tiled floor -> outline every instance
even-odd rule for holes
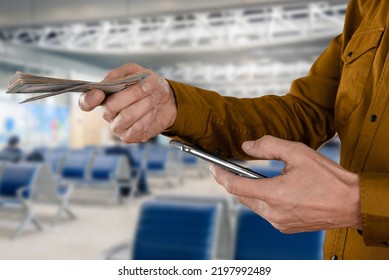
[[[101,258],[103,253],[112,247],[125,241],[129,241],[132,237],[140,205],[144,199],[148,199],[157,194],[166,193],[193,195],[227,195],[224,189],[215,183],[208,173],[203,179],[193,175],[185,177],[184,184],[178,184],[170,188],[163,187],[155,181],[150,182],[152,194],[148,196],[136,197],[129,203],[124,205],[108,206],[101,203],[94,203],[82,204],[74,202],[72,208],[78,217],[75,221],[64,217],[62,222],[56,226],[50,224],[56,212],[56,207],[47,205],[38,205],[35,212],[44,226],[44,232],[38,232],[32,227],[27,228],[16,240],[9,240],[10,236],[17,225],[18,220],[4,213],[0,213],[0,259],[63,259],[68,260],[97,259]]]

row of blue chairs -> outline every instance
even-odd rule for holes
[[[28,224],[32,224],[40,231],[43,227],[34,214],[33,207],[39,196],[40,200],[59,202],[60,206],[54,223],[58,223],[63,213],[67,213],[71,218],[75,218],[74,214],[70,209],[69,204],[70,196],[74,194],[74,190],[80,188],[86,188],[96,190],[107,190],[112,193],[108,197],[108,203],[121,202],[123,190],[127,190],[128,195],[128,199],[132,198],[137,189],[137,180],[139,180],[139,176],[135,176],[131,177],[131,169],[125,156],[117,154],[96,154],[95,152],[82,150],[65,151],[57,152],[50,151],[43,153],[44,157],[44,162],[27,162],[9,163],[5,162],[0,164],[0,209],[4,210],[13,208],[18,209],[24,213],[24,218],[19,227],[11,237],[16,239]]]
[[[105,155],[123,155],[129,165],[129,170],[130,178],[134,180],[133,186],[137,185],[136,192],[142,194],[149,193],[148,183],[149,179],[157,177],[162,178],[161,183],[165,186],[170,187],[183,182],[185,176],[184,172],[189,168],[196,170],[201,177],[204,172],[201,163],[196,157],[182,153],[165,145],[157,144],[144,144],[142,145],[128,145],[106,146],[99,147],[95,146],[88,146],[78,150],[70,149],[46,149],[40,151],[44,156],[44,160],[52,166],[55,173],[62,177],[82,180],[93,177],[91,174],[91,164],[93,157],[99,157]]]
[[[75,189],[86,188],[93,190],[108,190],[112,192],[108,199],[110,203],[122,202],[122,197],[121,193],[126,189],[129,194],[129,198],[133,197],[136,191],[138,177],[131,177],[131,169],[125,156],[121,155],[96,154],[88,151],[73,151],[75,150],[64,153],[60,152],[46,152],[44,155],[44,161],[50,165],[53,171],[57,176],[58,180],[66,184],[71,184]]]
[[[142,205],[133,239],[129,242],[110,249],[102,255],[104,259],[169,260],[233,259],[238,260],[264,260],[268,259],[281,260],[301,260],[322,259],[322,248],[324,235],[323,231],[286,235],[273,228],[269,223],[247,208],[240,205],[231,199],[223,197],[200,197],[161,196],[145,201]]]
[[[71,218],[75,218],[75,214],[70,210],[69,201],[74,192],[75,188],[86,188],[96,190],[107,190],[112,193],[108,197],[108,203],[115,203],[122,200],[121,190],[126,189],[131,190],[129,196],[130,199],[135,189],[132,185],[133,182],[130,177],[130,170],[127,162],[124,156],[87,153],[72,153],[62,154],[59,153],[55,154],[45,154],[45,162],[34,162],[0,163],[0,210],[18,209],[24,213],[24,217],[18,228],[12,236],[12,238],[18,237],[28,224],[32,224],[40,231],[42,228],[41,224],[35,216],[33,208],[40,201],[59,203],[59,208],[54,223],[57,224],[64,213],[68,214]]]

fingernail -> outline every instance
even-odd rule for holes
[[[146,82],[146,81],[142,83],[141,86],[143,92],[145,93],[149,93],[151,91],[152,87],[151,83],[150,82]]]
[[[254,141],[247,141],[243,143],[243,149],[248,150],[252,149],[254,145]]]
[[[91,93],[91,97],[92,101],[98,103],[96,102],[100,102],[102,98],[102,97],[101,93],[100,95],[98,91],[92,91]]]
[[[215,177],[215,171],[213,165],[210,165],[209,168],[210,171],[213,176]]]

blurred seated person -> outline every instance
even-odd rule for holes
[[[16,162],[20,161],[23,157],[23,152],[21,148],[19,146],[20,140],[18,136],[11,136],[8,140],[7,146],[3,148],[4,149],[0,151],[0,160],[5,161]]]
[[[25,160],[28,162],[42,162],[44,161],[44,157],[42,153],[38,150],[33,150],[32,152],[27,155]]]
[[[127,148],[125,143],[123,143],[119,137],[115,135],[113,137],[115,144],[109,147],[105,148],[105,154],[110,154],[123,155],[127,158],[131,171],[131,178],[134,180],[138,180],[137,190],[141,193],[144,194],[144,193],[148,193],[148,189],[145,171],[140,167],[137,168],[136,165],[135,161],[131,153],[130,149]],[[123,188],[120,193],[124,196],[128,196],[128,189]]]

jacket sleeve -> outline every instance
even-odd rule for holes
[[[224,97],[215,92],[202,89],[173,81],[169,81],[176,97],[178,112],[175,124],[164,135],[178,137],[184,140],[225,157],[233,157],[239,159],[247,159],[240,147],[245,140],[255,140],[265,135],[270,135],[289,140],[303,142],[314,148],[318,148],[325,142],[334,136],[335,132],[334,121],[334,108],[340,72],[340,56],[342,41],[342,36],[338,36],[331,42],[329,46],[317,60],[306,77],[294,81],[288,94],[284,96],[266,96],[255,98],[244,98]]]

